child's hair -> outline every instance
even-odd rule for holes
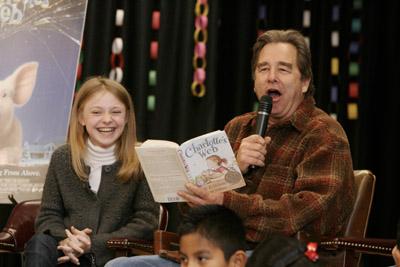
[[[319,259],[314,262],[311,260],[304,254],[307,250],[307,246],[299,240],[290,237],[282,236],[273,236],[266,239],[259,243],[246,263],[246,267],[283,267],[287,266],[296,267],[301,267],[324,266],[322,259]]]
[[[69,142],[71,146],[72,164],[75,171],[81,180],[87,181],[88,175],[85,171],[84,159],[87,149],[87,142],[89,135],[85,128],[79,122],[79,117],[83,110],[86,103],[96,94],[109,92],[125,105],[126,109],[127,122],[120,137],[116,142],[115,155],[117,160],[122,162],[122,166],[117,174],[117,178],[122,182],[126,182],[133,177],[140,178],[142,173],[137,155],[134,148],[137,141],[135,116],[133,103],[130,95],[122,85],[115,81],[102,77],[91,77],[84,82],[77,94],[73,104],[70,122]]]
[[[179,227],[179,234],[180,238],[186,234],[197,233],[219,247],[224,253],[225,260],[228,262],[230,258],[236,251],[241,250],[246,251],[246,235],[244,226],[241,218],[233,211],[221,205],[199,205],[191,208],[187,214],[184,214]]]
[[[217,155],[212,155],[208,157],[207,156],[207,160],[211,160],[217,163],[218,166],[221,166],[222,163],[227,164],[227,159],[223,158],[223,159]]]

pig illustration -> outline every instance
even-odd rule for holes
[[[20,123],[14,116],[14,105],[20,106],[26,103],[30,98],[35,85],[38,65],[38,62],[29,62],[18,67],[13,74],[0,82],[0,165],[7,164],[18,164],[22,155],[22,128]]]

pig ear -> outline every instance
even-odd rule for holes
[[[33,89],[35,85],[37,72],[38,64],[37,62],[31,62],[23,65],[16,69],[12,75],[13,80],[15,85],[14,98],[14,103],[17,105],[22,105],[28,101],[32,93]]]

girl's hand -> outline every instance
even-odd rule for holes
[[[67,228],[65,231],[68,237],[60,242],[58,248],[59,250],[63,250],[65,256],[59,257],[58,260],[58,264],[64,263],[70,261],[79,266],[79,260],[78,258],[82,255],[90,252],[91,245],[91,241],[89,235],[93,230],[86,228],[84,230],[80,231],[74,227],[72,227],[70,232]]]

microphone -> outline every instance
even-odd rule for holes
[[[268,95],[263,95],[260,100],[260,102],[258,108],[257,117],[257,121],[255,130],[254,134],[257,134],[263,137],[265,137],[265,133],[267,128],[269,118],[272,108],[272,98]],[[258,167],[254,165],[250,165],[252,166],[249,166],[249,171],[255,170]]]

